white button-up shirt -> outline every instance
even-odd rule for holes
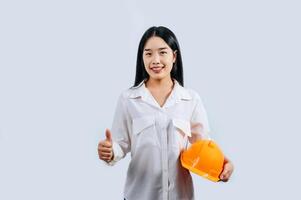
[[[113,121],[112,130],[114,158],[109,164],[113,165],[130,151],[131,159],[127,173],[127,177],[124,192],[124,197],[128,200],[189,200],[194,199],[194,192],[192,180],[190,172],[181,166],[180,159],[180,154],[183,149],[187,148],[188,142],[192,143],[198,139],[203,138],[208,138],[209,127],[206,113],[200,96],[193,90],[184,88],[175,80],[174,88],[162,107],[159,105],[145,85],[144,81],[140,83],[137,87],[133,87],[123,92],[119,97]]]

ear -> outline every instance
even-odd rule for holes
[[[177,56],[177,51],[176,49],[173,53],[173,63],[175,63]]]

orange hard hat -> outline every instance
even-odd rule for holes
[[[214,141],[210,140],[199,140],[191,145],[189,148],[181,153],[181,163],[183,167],[191,171],[192,172],[204,177],[212,181],[216,182],[220,180],[219,177],[223,169],[224,160],[224,156],[222,152],[218,146]]]

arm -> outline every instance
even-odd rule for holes
[[[191,144],[201,139],[210,139],[209,134],[210,130],[208,120],[207,113],[204,106],[202,101],[199,95],[197,93],[196,96],[196,104],[193,111],[191,119],[191,137],[188,138]]]
[[[111,152],[111,154],[110,158],[106,161],[108,165],[114,165],[116,162],[125,157],[125,156],[130,150],[131,143],[129,133],[130,135],[130,119],[128,111],[126,106],[125,99],[122,94],[121,94],[118,100],[114,116],[111,130],[112,130]]]
[[[192,143],[196,142],[197,140],[206,139],[210,139],[209,133],[210,131],[207,115],[207,114],[201,99],[197,93],[196,96],[196,105],[193,112],[191,120],[191,135],[193,135],[189,138],[189,142]],[[228,157],[224,156],[224,163],[223,170],[220,176],[221,181],[226,182],[228,181],[234,169],[234,165],[233,164],[229,159]]]

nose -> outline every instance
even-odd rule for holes
[[[154,55],[153,59],[152,64],[159,64],[160,62],[160,58],[158,54],[154,54]]]

